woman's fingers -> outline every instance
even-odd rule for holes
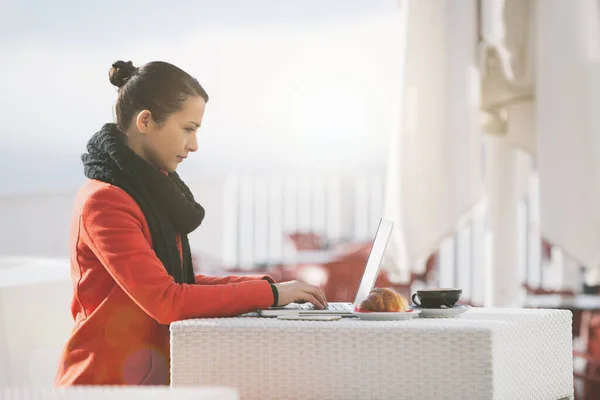
[[[316,298],[318,297],[316,297],[310,293],[306,292],[304,292],[303,295],[303,299],[313,304],[316,308],[321,309],[327,308],[321,303],[322,302]]]

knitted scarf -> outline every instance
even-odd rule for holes
[[[87,178],[102,181],[121,188],[133,198],[140,207],[146,219],[151,233],[154,251],[170,275],[179,283],[194,283],[194,274],[190,249],[187,235],[200,225],[205,215],[204,208],[196,202],[190,190],[175,172],[166,174],[140,157],[126,145],[125,136],[115,124],[106,124],[87,143],[87,153],[83,155],[84,173]],[[177,234],[181,236],[183,263],[177,243]]]

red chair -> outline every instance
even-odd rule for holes
[[[295,232],[288,235],[288,238],[292,243],[296,250],[304,251],[309,250],[320,250],[324,248],[324,241],[321,235],[315,233],[309,232]]]
[[[583,370],[574,370],[574,382],[579,381],[583,384],[581,392],[577,392],[577,384],[576,389],[575,398],[582,400],[595,400],[600,399],[600,314],[588,311],[584,311],[581,317],[581,333],[580,337],[585,348],[585,352],[573,351],[574,361],[578,359],[585,361],[585,366]]]
[[[322,288],[327,299],[332,302],[350,302],[354,301],[364,270],[372,244],[373,243],[357,243],[348,245],[342,255],[332,262],[321,265],[327,274],[327,280],[323,288]],[[408,298],[410,295],[410,283],[404,284],[395,283],[389,280],[388,274],[384,271],[380,271],[375,284],[376,287],[390,287]]]

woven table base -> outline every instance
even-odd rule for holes
[[[416,319],[409,321],[365,321],[350,319],[329,322],[315,321],[288,321],[266,318],[240,318],[200,319],[177,322],[171,325],[171,379],[173,387],[200,384],[232,387],[238,390],[242,399],[384,399],[553,400],[573,397],[571,312],[558,310],[505,309],[473,309],[456,319]]]

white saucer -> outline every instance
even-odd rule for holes
[[[362,312],[352,311],[353,315],[363,320],[381,321],[400,320],[410,320],[417,316],[421,311],[419,310],[414,310],[410,312]]]
[[[420,311],[420,318],[455,318],[469,310],[472,307],[460,305],[453,308],[430,309],[426,308],[414,307],[413,310]]]

